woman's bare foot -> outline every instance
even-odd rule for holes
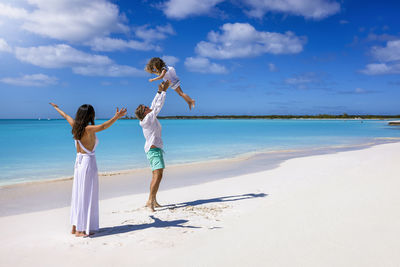
[[[85,237],[89,235],[85,235],[87,234],[83,231],[76,231],[76,232],[75,236],[78,237]]]
[[[76,234],[76,227],[74,224],[72,227],[71,234]]]
[[[86,237],[96,234],[92,232],[93,233],[86,234],[86,232],[84,231],[80,232],[82,231],[77,231],[75,235],[77,237]]]

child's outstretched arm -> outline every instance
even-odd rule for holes
[[[88,125],[86,128],[88,131],[99,132],[104,130],[108,128],[115,122],[120,118],[126,115],[127,111],[127,109],[126,108],[122,108],[120,111],[117,107],[115,115],[109,120],[99,125]]]
[[[167,71],[166,69],[163,69],[160,75],[157,77],[150,79],[149,78],[149,82],[151,82],[163,79]]]
[[[67,120],[67,121],[71,126],[72,127],[74,123],[74,119],[68,115],[58,107],[59,106],[53,103],[48,103],[51,105],[56,109],[61,116]]]

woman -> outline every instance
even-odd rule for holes
[[[71,219],[72,229],[71,233],[78,237],[85,237],[90,235],[99,229],[98,188],[98,172],[95,154],[95,149],[98,143],[96,133],[105,130],[121,117],[125,116],[127,112],[126,108],[116,111],[114,117],[100,125],[94,125],[95,113],[94,108],[90,105],[86,104],[79,107],[74,120],[64,112],[54,103],[50,103],[68,122],[72,128],[72,132],[75,143],[77,154],[74,171],[74,177],[72,193],[71,210]]]

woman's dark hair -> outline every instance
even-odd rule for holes
[[[153,73],[155,68],[157,71],[157,72],[161,73],[162,69],[162,68],[166,66],[165,62],[160,58],[159,57],[155,57],[151,59],[150,59],[145,68],[146,71],[150,73]]]
[[[75,140],[80,140],[84,134],[85,128],[90,122],[92,126],[93,125],[94,125],[95,112],[94,107],[88,104],[83,104],[85,105],[80,106],[76,114],[74,124],[72,128],[72,133]]]

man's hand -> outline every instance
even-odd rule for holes
[[[168,79],[167,81],[163,82],[159,85],[159,89],[157,90],[162,91],[166,91],[170,85],[170,83]]]

